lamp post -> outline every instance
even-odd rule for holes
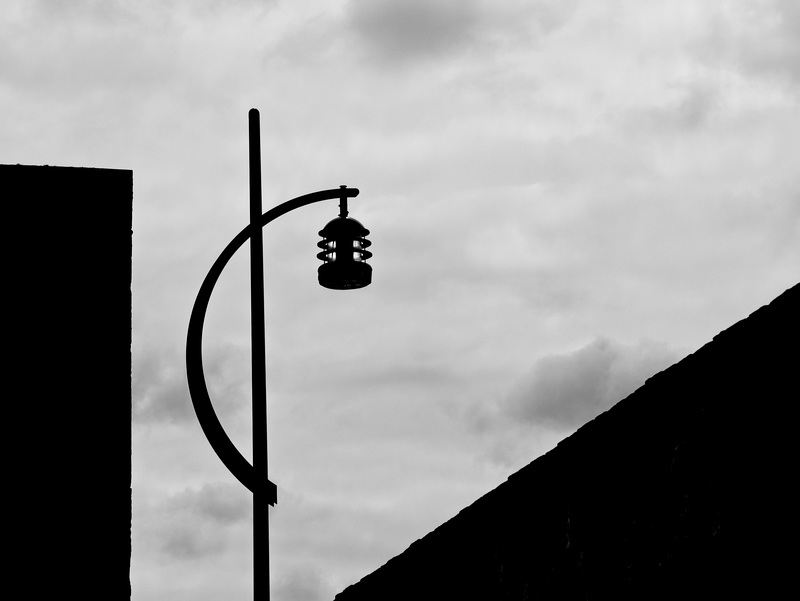
[[[343,290],[360,288],[371,284],[371,266],[365,262],[373,255],[366,249],[371,244],[365,237],[370,233],[357,221],[348,217],[347,199],[357,196],[360,191],[345,186],[311,193],[287,201],[262,214],[261,182],[260,133],[259,112],[251,108],[249,115],[250,224],[231,240],[212,266],[200,288],[191,313],[187,335],[186,358],[187,379],[191,398],[199,423],[212,448],[227,468],[253,495],[253,509],[254,597],[256,601],[269,600],[269,540],[268,506],[277,504],[277,486],[268,479],[265,329],[264,316],[263,245],[262,231],[264,226],[288,212],[316,202],[338,198],[340,202],[340,216],[329,222],[319,233],[324,239],[317,244],[322,250],[316,256],[324,262],[318,269],[318,282],[326,288]],[[252,427],[253,455],[252,464],[243,457],[227,435],[214,410],[205,381],[202,357],[202,338],[204,321],[211,294],[224,268],[235,253],[248,239],[250,241],[251,290],[252,399]]]

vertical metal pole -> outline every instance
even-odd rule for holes
[[[252,372],[252,411],[253,467],[259,481],[266,482],[268,475],[267,419],[266,390],[266,352],[264,306],[263,239],[260,223],[262,208],[260,138],[260,122],[258,110],[252,108],[249,112],[249,176],[250,182],[251,318]],[[254,601],[269,601],[269,542],[268,499],[264,492],[253,492],[253,543]]]

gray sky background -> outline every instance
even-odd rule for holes
[[[344,184],[362,189],[350,213],[372,231],[374,284],[358,292],[327,291],[316,284],[318,230],[337,213],[336,202],[320,203],[287,216],[265,228],[271,477],[279,485],[279,504],[271,513],[274,601],[323,601],[375,569],[663,369],[800,280],[800,4],[791,0],[428,0],[105,0],[5,0],[0,7],[0,162],[132,169],[134,173],[133,354],[133,597],[134,601],[242,600],[251,598],[251,498],[218,461],[202,435],[188,398],[183,359],[186,324],[197,289],[216,256],[247,221],[247,110],[261,110],[265,209],[300,194]],[[249,457],[249,326],[247,252],[232,261],[213,296],[206,328],[205,362],[212,397],[229,434]]]

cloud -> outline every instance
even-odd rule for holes
[[[161,551],[172,557],[180,559],[198,559],[225,552],[228,547],[229,531],[231,527],[250,520],[252,515],[248,494],[234,484],[206,484],[198,489],[188,489],[167,498],[156,511],[158,526],[150,532],[150,536],[158,540]]]
[[[698,47],[701,58],[709,62],[733,66],[746,74],[756,78],[777,78],[794,86],[800,85],[800,4],[785,0],[767,0],[746,3],[737,11],[721,11],[715,14],[709,34]]]
[[[249,494],[243,492],[238,485],[214,483],[205,485],[198,489],[187,489],[169,498],[167,502],[170,511],[181,512],[190,512],[202,518],[224,525],[234,524],[251,517],[251,510],[249,502]]]
[[[319,601],[332,598],[334,592],[315,569],[306,566],[288,571],[277,578],[273,584],[272,597],[277,601]]]
[[[138,352],[134,359],[132,374],[132,412],[134,421],[138,423],[167,423],[180,424],[196,420],[188,389],[183,354],[147,348]],[[248,400],[250,355],[246,349],[230,345],[208,350],[204,358],[204,372],[210,396],[217,414],[221,420],[247,406]]]
[[[231,102],[229,88],[238,82],[241,66],[230,58],[243,54],[273,5],[273,0],[181,0],[173,2],[143,1],[131,4],[120,0],[77,0],[71,3],[52,0],[32,0],[12,12],[0,22],[0,63],[5,87],[47,106],[49,111],[70,111],[70,121],[108,119],[124,124],[127,120],[143,123],[168,102],[197,103],[207,107],[211,102]],[[214,22],[212,34],[204,22]],[[106,135],[113,125],[103,128]],[[75,111],[87,112],[77,117]]]
[[[518,44],[526,45],[562,27],[578,3],[574,0],[559,2],[544,0],[536,2],[507,2],[500,4],[479,0],[352,0],[347,7],[346,24],[363,45],[365,56],[383,66],[396,66],[459,55],[466,51],[472,51],[472,56],[491,56],[494,50]]]
[[[349,6],[349,18],[352,29],[366,46],[380,61],[393,64],[434,56],[442,56],[468,44],[474,35],[478,19],[475,0],[442,0],[434,2],[423,0],[408,0],[401,2],[394,0],[353,1]]]
[[[134,358],[132,373],[132,413],[134,421],[142,423],[161,422],[176,423],[189,421],[193,413],[184,374],[179,368],[180,363],[176,358],[151,350]]]
[[[96,19],[104,23],[113,23],[135,19],[142,13],[142,6],[147,11],[157,9],[159,4],[168,4],[162,8],[170,13],[175,14],[187,11],[194,16],[215,16],[218,12],[242,9],[270,7],[275,4],[275,0],[173,0],[168,3],[162,3],[152,0],[141,0],[135,8],[124,0],[73,0],[66,2],[59,0],[29,0],[29,4],[39,11],[39,16],[55,16],[62,17],[78,16],[84,19]]]
[[[510,393],[501,402],[477,402],[465,407],[461,415],[478,438],[480,447],[479,460],[511,470],[516,470],[552,448],[567,435],[629,395],[644,384],[645,380],[676,362],[683,354],[662,343],[645,339],[629,346],[607,337],[598,337],[584,347],[569,353],[547,355],[536,360],[532,368],[512,388]]]
[[[161,550],[172,558],[179,559],[197,559],[218,554],[224,552],[227,546],[224,540],[214,532],[183,520],[176,520],[165,529],[163,533],[164,540]]]
[[[540,424],[559,429],[573,429],[592,419],[640,387],[646,379],[678,360],[678,355],[663,344],[646,340],[630,346],[602,337],[572,353],[546,356],[539,359],[510,395],[503,409],[508,417],[530,424]]]

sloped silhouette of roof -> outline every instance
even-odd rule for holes
[[[644,385],[423,538],[411,544],[408,549],[336,596],[336,601],[391,600],[691,599],[767,598],[788,586],[793,590],[794,553],[786,550],[795,540],[790,526],[797,507],[792,417],[798,398],[800,319],[800,285],[795,285],[770,303],[724,331],[700,349],[647,380]]]

